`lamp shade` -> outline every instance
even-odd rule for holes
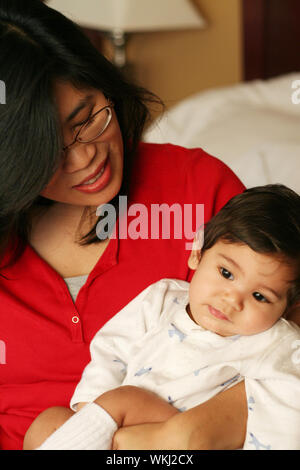
[[[203,28],[205,24],[205,20],[189,0],[80,0],[48,0],[47,5],[59,11],[72,20],[81,25],[89,28],[107,31],[112,31],[116,30],[127,32],[185,29],[196,28]]]

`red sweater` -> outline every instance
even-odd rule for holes
[[[12,267],[1,271],[11,280],[0,279],[0,449],[21,449],[25,432],[35,417],[44,409],[56,405],[67,406],[83,370],[90,359],[89,344],[98,329],[148,285],[162,278],[176,278],[189,281],[191,277],[187,264],[189,253],[185,245],[187,241],[184,237],[176,239],[171,223],[169,239],[144,239],[138,238],[112,239],[102,257],[97,261],[85,284],[81,289],[74,304],[64,279],[28,245],[20,260]],[[231,197],[244,190],[243,185],[227,166],[199,149],[188,150],[174,145],[141,144],[133,171],[132,186],[127,204],[142,203],[149,209],[149,238],[151,234],[151,204],[180,204],[183,210],[185,204],[204,204],[205,221],[209,220]],[[136,213],[135,217],[128,218],[129,223],[140,214]]]

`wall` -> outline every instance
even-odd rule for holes
[[[229,85],[241,81],[242,77],[241,10],[241,0],[193,0],[200,9],[208,23],[206,29],[195,31],[162,32],[133,34],[129,39],[127,48],[128,58],[132,65],[136,81],[157,94],[164,100],[168,108],[186,96],[207,88]],[[110,54],[109,45],[106,45],[107,56]]]

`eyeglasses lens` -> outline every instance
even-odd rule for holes
[[[87,142],[91,141],[97,137],[102,134],[107,127],[111,119],[111,112],[110,108],[105,108],[99,112],[94,115],[82,128],[78,137],[77,140],[81,142]]]

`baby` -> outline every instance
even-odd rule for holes
[[[42,412],[29,428],[24,441],[24,449],[111,449],[114,432],[120,427],[142,423],[164,421],[207,400],[241,380],[245,380],[248,403],[248,422],[244,449],[300,449],[300,369],[299,362],[300,328],[284,318],[291,307],[300,301],[300,195],[281,185],[269,185],[249,189],[229,201],[205,227],[203,244],[199,235],[187,264],[195,272],[190,284],[182,280],[163,279],[148,287],[107,323],[95,336],[91,343],[91,361],[86,368],[71,400],[71,410],[55,407]]]

